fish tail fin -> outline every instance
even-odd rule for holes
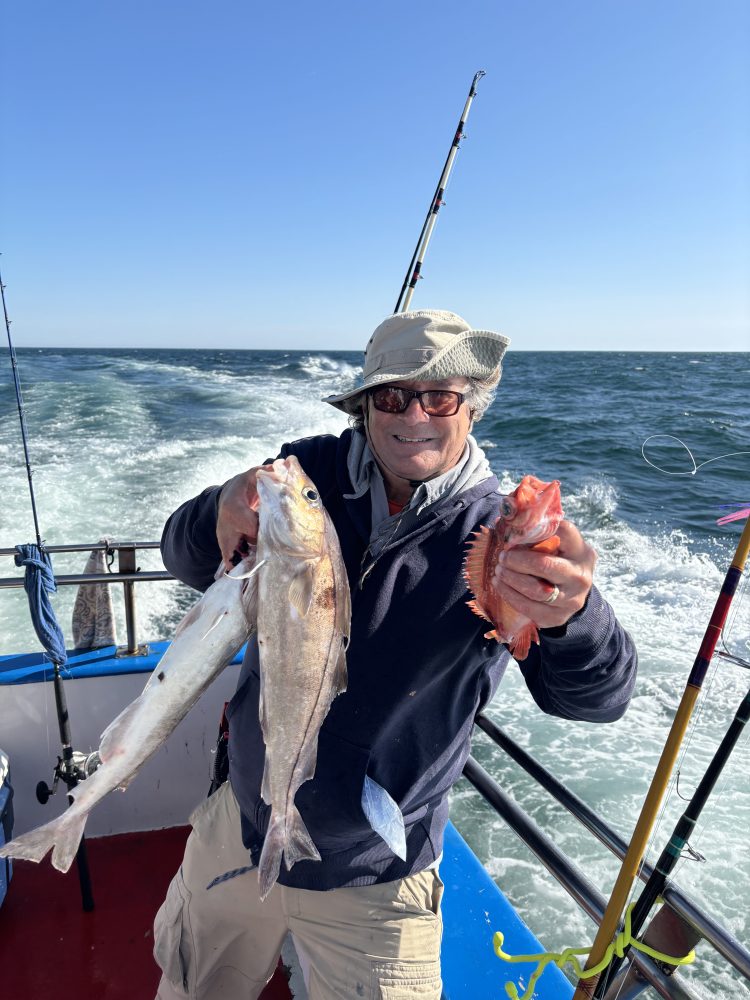
[[[532,641],[539,644],[539,635],[536,626],[531,621],[520,630],[518,634],[509,644],[509,650],[516,660],[524,660],[528,655]]]
[[[296,806],[292,803],[287,825],[288,834],[284,854],[287,871],[299,860],[309,859],[317,861],[321,860],[320,854],[310,835]]]
[[[287,838],[285,817],[272,811],[271,818],[264,842],[258,867],[260,895],[261,900],[265,899],[279,875],[282,855],[285,847]]]
[[[56,839],[51,861],[54,867],[60,871],[65,872],[70,868],[77,853],[83,834],[88,812],[84,812],[74,816],[68,821],[63,824]]]
[[[67,872],[75,858],[83,832],[88,812],[72,811],[14,839],[0,849],[0,857],[9,857],[40,862],[53,847],[52,865],[61,872]]]

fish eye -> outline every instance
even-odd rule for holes
[[[319,496],[317,492],[313,489],[308,487],[308,488],[303,489],[302,493],[303,497],[311,503],[315,503],[319,500]]]
[[[514,501],[509,497],[505,497],[501,500],[500,507],[500,514],[504,517],[509,517],[513,515],[516,509]]]

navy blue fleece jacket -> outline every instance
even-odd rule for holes
[[[428,867],[441,852],[449,789],[459,776],[468,753],[474,715],[490,701],[510,659],[505,647],[483,637],[488,625],[468,608],[462,565],[471,531],[497,518],[499,484],[494,476],[458,495],[438,500],[413,522],[403,536],[398,531],[373,563],[368,548],[371,526],[370,496],[344,500],[352,491],[346,463],[352,430],[338,437],[322,436],[296,441],[282,448],[281,457],[294,453],[318,490],[338,532],[352,593],[352,631],[347,653],[348,688],[335,700],[320,732],[316,774],[298,790],[295,801],[323,860],[298,862],[288,873],[283,865],[278,881],[289,886],[320,890],[393,880]],[[627,707],[635,678],[636,656],[631,640],[595,587],[584,608],[563,628],[544,633],[520,667],[533,698],[543,711],[566,718],[602,722],[618,719]],[[265,752],[258,716],[259,670],[257,644],[251,639],[228,713],[230,724],[230,779],[242,811],[244,840],[257,864],[270,813],[260,794]],[[211,583],[221,558],[215,532],[219,486],[184,504],[167,522],[162,541],[164,564],[178,578],[202,591]],[[407,827],[407,861],[395,857],[368,823],[359,804],[366,773],[386,788],[401,807]]]

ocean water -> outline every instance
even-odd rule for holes
[[[750,502],[750,418],[747,405],[750,354],[522,353],[509,355],[498,397],[475,432],[503,486],[509,489],[526,473],[562,480],[564,509],[598,551],[597,582],[639,647],[640,669],[636,693],[626,719],[608,727],[553,719],[536,710],[517,670],[510,669],[488,713],[626,837],[630,835],[742,526],[716,527],[722,504]],[[342,352],[24,349],[18,351],[41,531],[48,544],[97,541],[102,536],[142,540],[158,539],[165,518],[181,501],[276,453],[279,444],[304,435],[340,432],[346,419],[319,398],[350,386],[359,372],[360,354]],[[707,860],[681,863],[675,880],[750,946],[750,796],[747,736],[735,752],[691,843]],[[596,929],[501,822],[462,781],[453,792],[452,819],[549,949],[586,945]],[[619,864],[479,733],[474,754],[607,894]],[[715,659],[681,761],[680,793],[689,797],[750,684],[750,672]],[[34,540],[10,362],[0,377],[0,466],[3,470],[0,548]],[[167,638],[195,595],[179,584],[144,584],[138,589],[140,638]],[[750,988],[703,946],[695,967],[683,973],[704,996],[750,998]],[[22,592],[3,590],[0,602],[0,653],[37,648]],[[724,636],[729,651],[750,660],[750,611],[745,577]],[[659,853],[684,805],[672,790],[653,839],[650,860]],[[61,623],[68,629],[74,590],[65,587],[54,598]],[[56,556],[57,573],[80,572],[85,556]],[[142,568],[160,568],[159,555],[146,553],[138,560]],[[5,560],[0,577],[15,574],[11,559]],[[498,963],[499,984],[507,971]]]

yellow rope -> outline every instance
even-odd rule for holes
[[[626,909],[624,928],[607,948],[604,956],[601,961],[590,969],[584,969],[575,956],[589,954],[590,948],[566,949],[561,953],[546,953],[513,956],[503,951],[504,934],[496,932],[493,937],[493,944],[496,955],[504,961],[519,963],[537,962],[537,968],[531,976],[526,991],[520,997],[515,983],[507,982],[505,988],[507,995],[513,1000],[531,1000],[536,983],[548,965],[553,964],[561,968],[569,961],[577,978],[584,979],[598,975],[608,966],[613,956],[623,957],[625,949],[629,946],[659,961],[672,965],[678,966],[690,964],[695,960],[695,951],[691,950],[686,956],[678,958],[664,954],[632,938],[631,933],[631,916],[635,903]]]

